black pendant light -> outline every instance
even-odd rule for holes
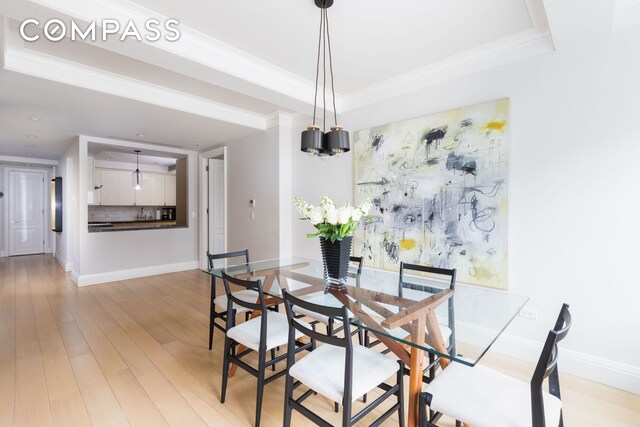
[[[349,151],[349,133],[337,124],[337,116],[335,100],[334,78],[333,71],[328,16],[327,9],[333,4],[333,0],[314,0],[317,7],[320,8],[321,14],[318,44],[314,101],[313,122],[301,135],[301,150],[311,155],[321,157],[339,155]],[[330,127],[330,131],[326,133],[326,96],[327,64],[326,59],[328,53],[328,64],[330,73],[332,98],[334,117],[334,125]],[[321,51],[322,53],[323,97],[323,123],[322,130],[316,123],[317,100],[320,68]]]
[[[142,189],[143,185],[143,174],[140,172],[139,167],[138,158],[140,151],[141,150],[134,150],[136,153],[136,169],[133,173],[132,176],[132,180],[133,186],[135,190],[139,190]]]

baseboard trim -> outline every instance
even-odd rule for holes
[[[77,276],[77,280],[74,280],[79,287],[130,279],[189,270],[198,269],[198,260],[192,261],[154,266],[100,273]]]
[[[586,353],[566,348],[560,344],[560,356],[558,364],[560,372],[577,376],[636,394],[640,394],[640,367],[603,358]],[[512,357],[534,363],[537,362],[544,343],[529,339],[503,333],[493,345],[490,350]],[[463,324],[456,327],[456,333],[458,338],[464,337],[464,341],[472,344],[486,341],[488,331],[483,328],[467,324]]]
[[[62,268],[63,268],[65,272],[69,272],[73,270],[73,264],[71,263],[65,262],[67,261],[63,257],[56,253],[53,253],[54,258]]]

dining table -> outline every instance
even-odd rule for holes
[[[346,284],[338,288],[326,285],[324,262],[300,257],[288,257],[241,264],[218,265],[202,271],[222,280],[222,272],[241,279],[261,280],[264,292],[272,303],[282,301],[283,289],[296,296],[320,305],[335,307],[346,306],[351,313],[350,324],[373,335],[410,369],[407,420],[408,427],[418,426],[419,397],[423,384],[423,371],[426,367],[425,356],[430,353],[439,358],[441,368],[445,370],[449,363],[459,363],[474,367],[478,363],[527,302],[528,297],[501,290],[482,286],[457,283],[451,290],[449,282],[432,275],[404,275],[400,284],[398,272],[366,267],[359,270],[350,269]],[[446,325],[450,330],[449,337],[443,338],[441,325]],[[425,292],[427,287],[433,292]]]

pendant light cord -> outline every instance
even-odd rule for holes
[[[337,125],[337,114],[335,98],[334,75],[332,65],[332,58],[330,38],[330,34],[328,17],[328,13],[325,8],[325,23],[327,38],[327,44],[329,56],[329,65],[331,80],[332,99],[333,103],[334,119],[334,125]]]
[[[320,53],[322,37],[323,32],[324,20],[322,14],[321,16],[318,41],[317,58],[316,72],[315,87],[314,101],[313,118],[313,125],[317,124],[316,123],[317,96],[318,94],[319,71],[320,61]]]
[[[326,47],[326,34],[327,30],[326,25],[326,9],[322,9],[322,16],[325,23],[323,27],[323,38],[322,42],[323,56],[323,68],[322,66],[323,72],[323,132],[326,132],[326,55],[327,51]]]

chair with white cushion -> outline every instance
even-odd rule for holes
[[[304,400],[317,393],[335,402],[341,402],[343,409],[342,426],[350,426],[360,420],[386,399],[393,396],[397,397],[397,402],[383,413],[372,425],[379,425],[397,410],[400,427],[404,426],[403,378],[402,363],[361,345],[354,345],[350,334],[345,334],[341,337],[316,331],[294,316],[294,311],[300,308],[326,316],[345,320],[350,315],[346,307],[329,307],[311,303],[284,292],[285,306],[290,327],[285,400],[284,426],[289,427],[294,409],[319,426],[328,427],[332,425],[303,405]],[[322,344],[296,362],[293,347],[295,338],[299,332]],[[373,402],[352,417],[352,404],[359,397],[376,388],[380,388],[385,392]],[[297,398],[293,397],[294,389],[302,385],[309,389]],[[385,383],[392,376],[396,376],[396,384],[391,386]]]
[[[562,410],[557,363],[558,351],[557,343],[567,335],[572,323],[568,305],[564,303],[554,328],[549,333],[530,383],[526,383],[486,367],[478,365],[471,367],[458,363],[452,363],[445,369],[426,387],[425,392],[421,393],[420,427],[433,427],[443,413],[476,427],[563,427]],[[542,387],[543,381],[549,379],[549,392],[544,392]],[[431,416],[427,416],[427,405],[435,413]]]
[[[212,350],[214,328],[219,328],[222,332],[226,332],[226,328],[215,321],[219,318],[226,323],[227,305],[227,299],[226,294],[216,296],[216,276],[212,274],[211,281],[210,316],[209,339],[209,350]],[[225,253],[213,254],[207,253],[208,261],[210,269],[214,268],[214,261],[221,260],[235,258],[244,258],[244,263],[249,264],[249,252],[246,248],[245,250]],[[257,298],[256,292],[243,290],[236,293],[238,297],[250,302],[255,302]],[[236,307],[238,313],[249,313],[248,309],[241,307]],[[223,310],[220,312],[216,311],[216,306]]]
[[[269,310],[269,304],[263,290],[261,281],[244,280],[232,277],[223,272],[223,281],[227,298],[226,330],[221,393],[221,404],[225,401],[229,370],[232,363],[258,378],[255,423],[255,427],[259,427],[264,386],[284,375],[286,370],[275,373],[266,379],[266,367],[275,367],[276,363],[285,360],[287,353],[276,357],[274,349],[287,344],[291,345],[290,352],[294,354],[303,350],[309,350],[316,344],[312,341],[306,344],[296,340],[301,337],[302,333],[295,334],[294,340],[289,341],[289,325],[286,315]],[[238,325],[234,324],[237,307],[253,311],[259,311],[260,315]],[[230,292],[230,284],[244,288],[254,294],[253,302],[248,302],[236,296],[239,292]],[[258,370],[251,366],[242,359],[253,351],[258,352]],[[267,351],[271,351],[271,360],[266,360]]]

